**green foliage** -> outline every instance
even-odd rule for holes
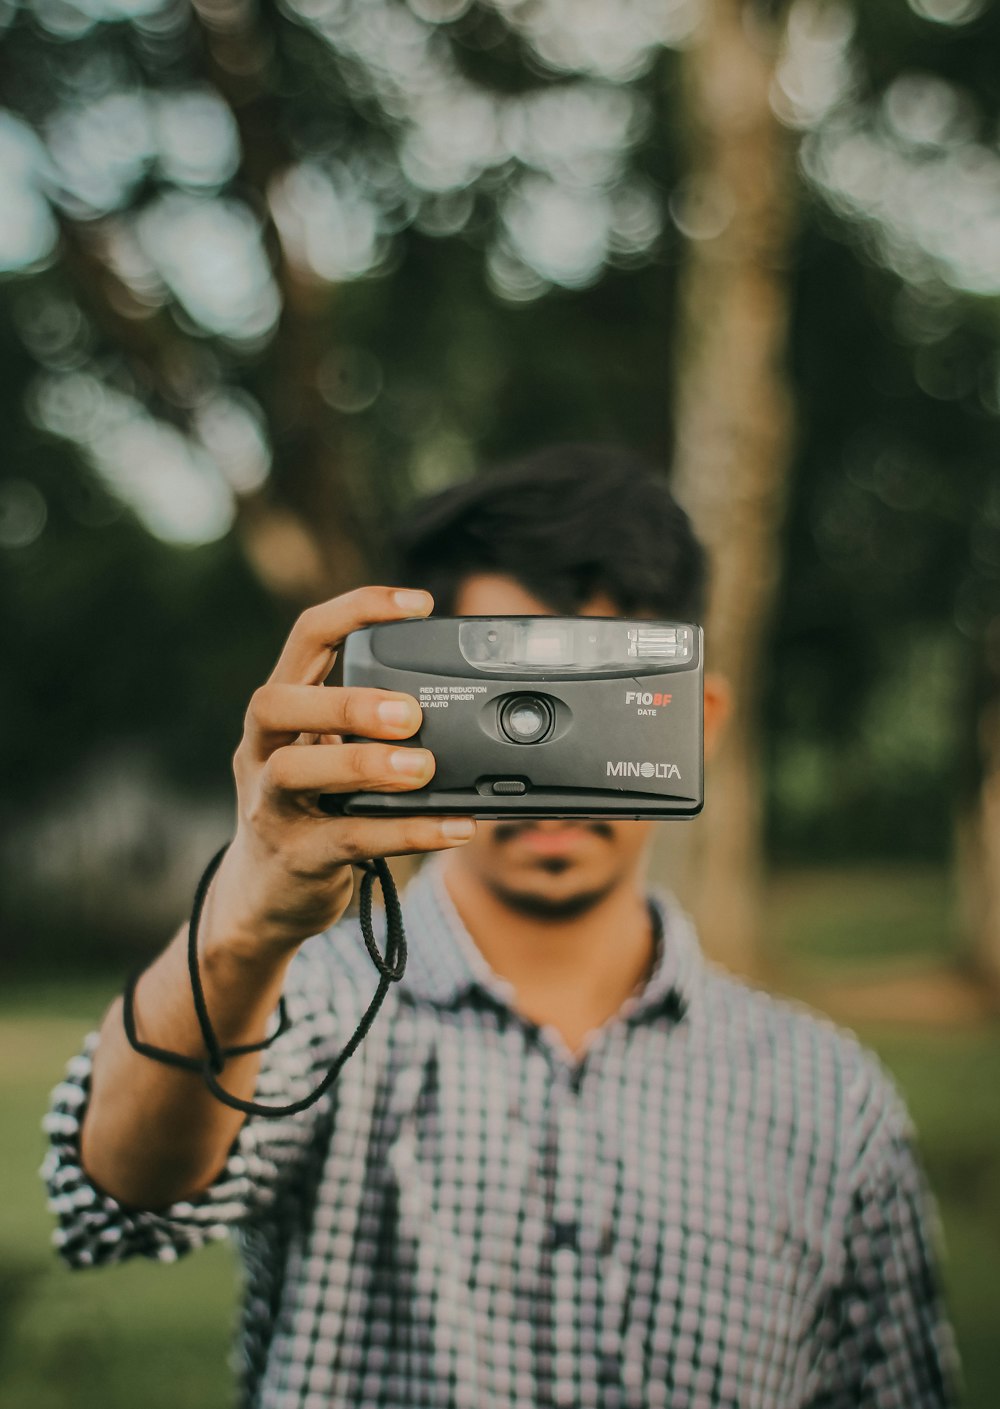
[[[65,409],[82,376],[101,415],[128,406],[187,445],[228,514],[235,505],[221,462],[205,467],[204,409],[242,407],[242,433],[271,464],[256,501],[351,521],[375,575],[390,573],[387,526],[415,494],[471,472],[477,464],[556,438],[626,441],[666,466],[670,462],[678,268],[685,248],[676,218],[687,188],[684,90],[678,79],[680,33],[659,45],[619,24],[603,47],[570,25],[542,42],[526,7],[369,4],[260,6],[228,40],[204,28],[195,10],[42,4],[4,13],[5,108],[34,131],[62,172],[42,193],[62,224],[62,242],[0,286],[0,411],[5,429],[0,505],[10,483],[39,492],[48,518],[31,542],[0,547],[0,719],[0,853],[111,753],[134,750],[186,793],[227,797],[228,761],[248,694],[266,670],[294,610],[273,600],[246,566],[238,530],[191,547],[160,540],[147,506],[108,471],[106,442]],[[830,112],[805,130],[800,232],[790,279],[790,369],[798,426],[776,612],[760,677],[767,748],[769,846],[775,859],[946,857],[956,800],[978,780],[974,720],[989,680],[1000,597],[1000,503],[995,490],[998,342],[995,293],[965,287],[942,258],[890,239],[876,196],[863,208],[824,183],[816,143],[839,122],[880,144],[887,162],[977,166],[1000,109],[998,13],[989,5],[969,24],[933,24],[900,0],[853,7],[854,36],[841,36],[847,77]],[[187,212],[243,211],[273,321],[255,336],[226,323],[254,300],[219,311],[193,295],[154,237],[178,198]],[[517,234],[545,227],[533,199],[554,189],[596,202],[600,218],[570,204],[563,234],[596,229],[593,257],[571,269]],[[305,172],[338,218],[319,222],[307,247],[277,216],[274,194],[287,174]],[[890,122],[898,82],[917,78],[943,132],[911,141]],[[170,103],[210,96],[211,112],[186,108],[187,141],[168,141]],[[42,959],[55,943],[54,922],[18,912]],[[435,73],[453,120],[437,128],[422,82]],[[370,242],[350,261],[344,239],[371,216]],[[135,121],[108,124],[106,104],[122,101]]]

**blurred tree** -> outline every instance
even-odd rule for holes
[[[705,0],[700,28],[684,54],[680,119],[688,133],[688,170],[675,199],[675,218],[688,241],[681,282],[675,471],[677,489],[710,553],[714,574],[706,630],[710,668],[723,672],[733,689],[733,714],[711,774],[712,808],[700,819],[693,896],[700,930],[710,951],[739,972],[758,969],[763,865],[760,693],[766,677],[765,653],[781,556],[781,534],[786,478],[792,462],[792,422],[788,372],[789,274],[795,255],[792,133],[779,120],[772,100],[776,69],[784,47],[785,5],[758,8],[738,0]]]
[[[108,655],[84,650],[89,625],[131,590],[178,693],[137,699],[151,750],[173,771],[177,747],[208,767],[219,736],[181,728],[218,642],[261,652],[301,600],[384,568],[384,522],[414,493],[470,472],[477,461],[560,436],[624,439],[669,463],[676,389],[678,472],[720,562],[714,656],[736,676],[746,730],[734,738],[732,779],[754,766],[753,689],[762,693],[772,850],[787,859],[868,854],[944,856],[962,741],[972,795],[984,773],[955,680],[986,707],[997,576],[992,482],[997,404],[995,151],[998,14],[972,0],[797,1],[791,7],[673,0],[578,6],[566,0],[286,0],[252,6],[242,0],[12,0],[0,9],[0,256],[8,458],[0,473],[0,550],[12,603],[61,583],[78,730],[53,756],[82,762],[123,718],[103,705]],[[28,733],[58,728],[56,665],[24,660],[51,620],[52,604],[11,635],[8,705]],[[742,856],[744,883],[758,872],[756,821],[737,800],[719,804],[716,855]],[[779,525],[791,422],[781,385],[782,273],[790,268],[791,380],[800,406],[785,530]],[[46,749],[22,745],[5,830],[49,776]],[[219,728],[235,728],[246,684],[243,667],[211,674]],[[55,507],[82,486],[89,501],[129,506],[114,522],[87,528]],[[205,635],[190,649],[179,626],[198,601]],[[745,559],[732,552],[737,499],[749,515]],[[230,526],[273,606],[234,564]],[[78,585],[106,572],[109,593],[98,605]],[[720,496],[696,450],[731,477]],[[726,929],[752,934],[750,912]]]
[[[231,557],[211,548],[233,521],[247,558],[266,589],[300,602],[378,572],[384,521],[411,493],[469,471],[476,442],[507,453],[533,436],[619,434],[624,408],[636,439],[666,457],[663,402],[642,393],[637,370],[663,361],[663,334],[626,274],[650,259],[661,227],[654,182],[633,160],[647,104],[658,100],[658,34],[637,26],[624,41],[610,12],[599,35],[544,35],[487,7],[371,0],[358,6],[129,6],[40,2],[4,12],[0,162],[11,169],[12,205],[0,219],[0,262],[22,275],[5,300],[6,327],[24,346],[15,384],[18,482],[7,487],[6,563],[16,590],[25,590],[60,552],[72,573],[93,571],[96,536],[62,539],[49,521],[30,523],[37,487],[32,446],[40,444],[68,483],[82,474],[172,547],[150,547],[148,562],[175,562],[175,582],[161,575],[155,606],[135,582],[127,606],[146,610],[145,636],[185,681],[203,671],[208,646],[176,641],[176,585],[202,562],[206,630],[253,642],[254,596],[243,581],[224,609],[213,576]],[[119,677],[95,651],[75,679],[77,775],[111,735],[127,743],[131,728],[102,702]],[[56,807],[45,766],[26,765],[3,818],[8,866],[40,879],[24,859],[43,848],[22,810]],[[151,672],[129,702],[161,767],[173,774],[172,730],[191,713]],[[104,599],[67,610],[65,630],[86,656],[87,626],[130,640]],[[37,690],[12,672],[12,704],[27,715],[53,672],[51,657],[37,662]],[[233,725],[249,687],[235,670],[214,700]],[[583,311],[565,300],[620,264]],[[192,754],[212,757],[208,731],[186,731]],[[123,541],[145,541],[130,514],[119,527]],[[548,45],[548,67],[530,59],[534,41]],[[659,177],[666,157],[655,150],[644,162]],[[543,318],[538,296],[562,284]],[[117,574],[102,574],[113,601]]]
[[[804,131],[801,168],[819,205],[799,279],[796,385],[815,430],[802,447],[792,507],[792,549],[782,610],[811,660],[808,703],[798,680],[796,698],[839,746],[797,755],[813,775],[814,797],[852,796],[858,845],[882,836],[916,853],[943,848],[949,822],[959,817],[958,846],[975,967],[1000,995],[1000,899],[995,730],[998,679],[994,658],[1000,579],[995,543],[998,343],[996,313],[1000,284],[1000,162],[994,145],[1000,108],[1000,11],[977,0],[914,0],[825,10],[825,23],[800,30],[783,75],[784,110]],[[892,672],[898,683],[891,693],[874,682]],[[792,712],[773,701],[787,728]],[[829,231],[843,246],[838,253],[824,238]]]
[[[90,333],[89,380],[68,390],[98,399],[102,414],[88,422],[91,454],[109,471],[104,422],[136,401],[174,429],[172,450],[223,472],[248,558],[270,588],[307,601],[359,580],[378,553],[382,503],[361,484],[366,470],[343,453],[343,420],[378,395],[380,370],[363,351],[338,343],[334,289],[361,274],[388,274],[418,231],[443,237],[463,233],[486,250],[491,278],[514,301],[542,293],[549,277],[572,287],[591,282],[608,260],[643,258],[660,230],[653,194],[627,170],[643,114],[640,96],[607,80],[646,68],[663,35],[633,25],[631,36],[615,38],[609,13],[600,34],[565,34],[501,6],[373,0],[357,5],[135,4],[121,9],[99,0],[42,0],[31,9],[13,8],[3,47],[2,101],[22,120],[6,130],[21,169],[23,205],[46,198],[38,254],[58,257],[58,278],[42,279],[42,289]],[[66,367],[54,367],[38,401],[47,427],[80,438],[66,398]],[[447,260],[436,260],[436,278],[448,285]]]

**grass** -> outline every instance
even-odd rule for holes
[[[859,1037],[877,1052],[901,1089],[912,1115],[920,1150],[940,1212],[945,1252],[943,1267],[947,1298],[962,1357],[967,1409],[994,1409],[1000,1377],[1000,1344],[995,1333],[1000,1306],[1000,1024],[993,1022],[930,1028],[905,1021],[900,1003],[895,1023],[854,1023]],[[804,871],[777,877],[769,893],[770,964],[786,990],[822,995],[824,982],[903,979],[921,972],[932,986],[958,952],[953,897],[948,876],[935,868],[894,867]]]
[[[45,1148],[39,1124],[49,1090],[118,985],[116,978],[26,980],[9,987],[0,1000],[0,1184],[0,1409],[187,1409],[216,1409],[230,1402],[232,1381],[227,1362],[236,1297],[236,1270],[227,1246],[214,1246],[174,1265],[135,1263],[88,1273],[69,1274],[48,1248],[51,1226],[36,1173]],[[996,1335],[1000,1287],[1000,1028],[926,1029],[884,1025],[859,1029],[861,1037],[879,1052],[908,1100],[940,1209],[947,1252],[945,1283],[966,1371],[966,1409],[994,1409],[1000,1377],[1000,1344]],[[785,878],[774,892],[774,958],[813,974],[844,975],[880,965],[941,958],[948,949],[948,893],[942,876],[896,871]]]
[[[934,1032],[880,1028],[859,1028],[859,1036],[878,1052],[905,1096],[918,1134],[920,1148],[941,1215],[945,1252],[943,1268],[947,1298],[962,1357],[969,1409],[990,1409],[997,1404],[997,1383],[1000,1378],[1000,1343],[997,1338],[997,1320],[1000,1309],[1000,1030],[991,1027],[980,1031]]]
[[[954,901],[946,874],[932,867],[889,866],[885,867],[799,871],[779,876],[771,886],[769,907],[775,954],[780,963],[807,972],[830,970],[863,973],[866,968],[900,964],[910,965],[949,958],[954,948]]]
[[[48,1091],[59,1079],[64,1064],[107,1001],[107,987],[94,1005],[92,983],[83,987],[65,986],[59,991],[56,1015],[27,1001],[24,993],[5,993],[0,1032],[0,1168],[0,1267],[0,1409],[136,1409],[205,1409],[230,1403],[232,1377],[226,1365],[235,1303],[235,1269],[229,1248],[220,1244],[171,1266],[139,1262],[71,1275],[49,1248],[52,1225],[37,1172],[46,1144],[39,1127]]]

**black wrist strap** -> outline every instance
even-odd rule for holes
[[[136,985],[144,969],[131,975],[123,992],[123,1023],[126,1037],[133,1049],[147,1058],[200,1074],[210,1092],[223,1104],[249,1115],[280,1117],[294,1115],[310,1107],[324,1095],[367,1034],[391,984],[400,980],[405,970],[407,949],[401,909],[392,877],[384,858],[358,863],[363,872],[360,893],[360,923],[365,945],[380,976],[376,993],[353,1034],[316,1088],[303,1099],[278,1107],[241,1099],[224,1089],[218,1078],[230,1058],[266,1049],[291,1026],[284,999],[279,1000],[277,1029],[263,1041],[221,1048],[209,1014],[202,983],[198,954],[198,928],[209,886],[228,848],[229,842],[212,857],[196,888],[188,929],[187,962],[195,1011],[207,1054],[204,1058],[191,1057],[141,1041],[136,1031],[134,1005]],[[372,920],[372,892],[376,878],[381,885],[387,918],[385,954],[376,945]]]

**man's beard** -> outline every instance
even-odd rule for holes
[[[552,922],[568,921],[586,914],[604,900],[614,886],[614,880],[597,889],[592,889],[562,897],[554,897],[527,891],[512,890],[490,878],[487,883],[498,900],[512,911],[527,918]],[[546,858],[538,868],[552,874],[559,874],[566,870],[569,864],[561,858]]]
[[[551,922],[568,921],[586,914],[602,901],[614,886],[610,884],[596,891],[588,891],[561,898],[551,897],[535,893],[512,891],[491,881],[490,888],[496,897],[509,909],[527,918]]]
[[[614,887],[614,879],[599,887],[561,897],[556,897],[508,888],[505,884],[490,877],[486,883],[499,901],[514,912],[527,918],[552,922],[568,921],[586,914],[601,902]],[[499,822],[494,830],[494,841],[502,846],[533,827],[533,821]],[[562,875],[572,864],[568,859],[559,856],[537,857],[534,869],[552,875]],[[611,829],[605,824],[594,819],[576,823],[601,836],[611,836]]]

